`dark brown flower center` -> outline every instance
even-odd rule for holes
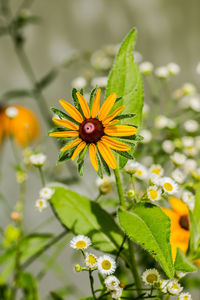
[[[86,142],[93,143],[99,141],[104,134],[104,128],[102,122],[95,118],[89,118],[91,119],[87,119],[83,122],[82,123],[79,128],[79,132],[80,138]]]
[[[190,223],[189,224],[189,219],[188,215],[184,215],[180,217],[179,222],[180,226],[184,229],[188,231],[189,231]]]

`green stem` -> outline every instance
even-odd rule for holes
[[[117,167],[114,171],[115,178],[117,187],[118,194],[119,198],[120,204],[125,210],[126,208],[126,204],[125,200],[124,193],[121,181],[119,169]]]
[[[93,284],[94,284],[94,279],[92,275],[92,271],[90,270],[89,269],[89,274],[90,286],[92,294],[94,299],[96,299],[96,297]]]
[[[11,135],[10,140],[12,149],[14,157],[15,157],[16,163],[18,166],[20,163],[20,161],[18,153],[15,142],[13,137]]]
[[[94,202],[98,202],[99,200],[102,195],[100,192],[96,198],[95,198]]]
[[[45,179],[44,174],[42,168],[43,167],[38,167],[40,175],[42,185],[44,188],[46,184],[45,183]]]

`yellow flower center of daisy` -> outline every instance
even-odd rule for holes
[[[172,191],[173,189],[173,187],[171,183],[167,182],[163,184],[164,188],[168,191]]]
[[[151,189],[150,191],[149,189],[149,193],[152,199],[156,199],[158,195],[158,192],[155,190]]]
[[[111,262],[108,260],[103,260],[101,264],[103,269],[105,270],[109,270],[111,267]]]
[[[157,281],[158,279],[157,275],[155,274],[148,274],[146,278],[146,281],[149,283],[153,283]]]
[[[88,258],[88,262],[92,265],[93,265],[97,262],[96,258],[92,255],[89,255]]]
[[[41,207],[43,206],[43,202],[41,200],[39,203],[40,208]]]
[[[153,171],[151,172],[159,175],[161,171],[159,168],[155,168],[152,170]]]
[[[178,290],[179,288],[177,284],[173,283],[172,286],[172,288]]]
[[[76,247],[80,249],[82,249],[86,247],[87,245],[85,241],[81,240],[77,242],[76,243]]]
[[[142,171],[141,170],[137,170],[136,173],[139,177],[140,176],[142,175]]]

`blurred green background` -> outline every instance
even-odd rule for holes
[[[200,6],[199,0],[170,0],[166,1],[162,0],[50,0],[35,0],[30,7],[31,14],[40,16],[42,21],[39,25],[29,26],[25,29],[24,35],[26,40],[25,49],[38,79],[63,60],[71,57],[74,51],[82,52],[95,51],[107,44],[118,44],[132,27],[136,27],[138,31],[136,50],[142,54],[144,60],[150,61],[156,66],[164,65],[170,62],[175,62],[181,66],[181,74],[174,80],[177,85],[186,82],[192,82],[198,84],[195,68],[200,58],[200,41],[199,36],[200,20],[199,16]],[[0,42],[0,95],[9,90],[20,88],[29,87],[29,82],[21,67],[17,58],[11,41],[8,36],[2,36]],[[44,92],[48,107],[55,106],[59,107],[58,99],[63,98],[67,100],[71,98],[71,83],[74,78],[83,74],[85,67],[83,63],[76,63],[67,68],[62,70],[57,78]],[[0,184],[1,192],[8,200],[11,207],[15,206],[18,189],[15,179],[15,175],[11,167],[14,160],[9,143],[7,143],[3,159],[3,166]],[[29,178],[25,219],[27,230],[31,230],[51,214],[50,209],[41,214],[34,210],[34,202],[37,198],[40,185],[38,174],[36,173]],[[24,98],[12,101],[32,108],[37,114],[43,125],[43,134],[46,141],[40,149],[47,152],[49,167],[56,162],[58,152],[53,142],[47,136],[47,128],[43,120],[43,116],[33,99]],[[79,296],[87,296],[88,286],[88,279],[82,274],[73,274],[72,267],[71,256],[71,251],[68,246],[59,259],[71,279],[61,278],[69,284],[75,280],[79,287]],[[84,176],[80,184],[73,185],[75,189],[93,197],[97,196],[92,184],[95,179],[94,173],[89,166],[88,172]],[[54,289],[60,285],[59,281],[51,271],[40,283],[41,299],[44,299],[49,289]],[[56,221],[48,226],[47,231],[61,232],[60,226]],[[8,219],[2,210],[0,216],[2,225],[8,224]],[[24,1],[12,0],[13,11]],[[40,261],[30,268],[36,273],[40,265]],[[67,173],[70,177],[72,171]]]

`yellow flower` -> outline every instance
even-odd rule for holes
[[[115,169],[117,166],[115,157],[111,149],[118,151],[126,151],[130,150],[130,146],[116,139],[122,137],[126,137],[135,135],[137,131],[136,127],[127,125],[115,125],[120,121],[115,118],[123,111],[124,106],[118,108],[109,114],[115,103],[117,98],[115,92],[108,97],[100,108],[100,100],[101,90],[98,89],[91,108],[91,110],[82,94],[76,91],[76,96],[79,102],[80,108],[79,110],[69,103],[63,100],[59,100],[62,106],[72,118],[72,121],[54,118],[53,119],[54,122],[63,127],[67,128],[67,131],[59,131],[50,133],[50,136],[66,138],[75,138],[72,142],[61,149],[61,151],[72,150],[73,153],[70,159],[74,160],[87,146],[89,149],[89,153],[91,162],[96,172],[99,168],[98,163],[98,154],[102,157],[106,163],[110,168]]]
[[[181,201],[181,200],[174,197],[170,197],[169,201],[171,205],[172,209],[164,208],[162,208],[163,210],[170,219],[171,221],[171,230],[170,241],[172,249],[172,253],[173,261],[175,261],[177,250],[178,247],[182,252],[186,253],[186,252],[188,248],[190,232],[189,229],[189,214],[187,205]]]

